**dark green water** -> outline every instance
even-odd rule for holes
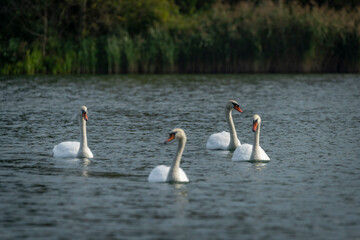
[[[0,77],[0,231],[1,239],[246,239],[360,239],[360,75],[172,75],[162,76],[150,75],[130,76],[78,76]],[[228,99],[236,99],[245,113],[232,113],[241,143],[252,143],[252,114],[260,114],[262,123],[260,144],[272,160],[266,164],[231,161],[232,152],[205,150],[206,141],[213,132],[228,131],[223,108]],[[191,182],[187,184],[156,184],[147,182],[147,177],[153,167],[162,164],[170,165],[176,149],[176,144],[162,145],[170,130],[179,126],[186,131],[188,139],[181,165]],[[89,118],[87,126],[89,147],[94,154],[93,160],[51,158],[53,146],[63,141],[79,140],[79,127],[75,117],[80,105],[88,106]]]

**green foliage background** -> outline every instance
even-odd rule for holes
[[[52,0],[6,0],[0,8],[0,74],[43,74],[104,73],[112,74],[125,73],[228,73],[263,72],[360,72],[360,0],[345,1],[269,0],[242,1],[238,0],[217,1],[193,0],[178,1],[168,0],[68,0],[64,1]]]

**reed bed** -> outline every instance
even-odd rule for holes
[[[360,72],[360,16],[359,9],[337,11],[322,7],[315,7],[311,9],[297,5],[275,4],[271,2],[267,2],[257,7],[245,2],[232,7],[222,4],[215,4],[211,10],[193,16],[180,16],[160,25],[152,26],[146,31],[131,36],[126,30],[118,30],[106,35],[87,37],[74,41],[63,39],[49,38],[46,55],[42,54],[40,44],[36,41],[31,43],[23,42],[18,39],[11,39],[5,44],[1,44],[2,51],[7,57],[1,58],[0,73],[5,74],[28,74],[49,73],[53,74],[96,73],[118,74],[123,73],[257,73],[261,72],[282,73]]]

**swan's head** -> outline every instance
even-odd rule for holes
[[[169,134],[169,137],[168,138],[165,142],[165,144],[170,142],[175,139],[179,139],[186,138],[186,134],[185,134],[184,130],[183,130],[179,128],[177,128],[173,129]]]
[[[87,111],[87,107],[85,106],[81,106],[80,108],[80,112],[79,113],[81,117],[82,118],[87,121],[88,121]]]
[[[252,131],[255,132],[256,132],[261,123],[261,119],[259,115],[255,114],[253,117],[253,124]]]
[[[241,113],[243,112],[240,108],[239,104],[234,100],[229,100],[226,105],[226,109],[230,111],[232,111],[234,109],[240,112]]]

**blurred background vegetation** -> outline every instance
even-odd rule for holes
[[[272,72],[276,73],[311,72],[360,72],[360,0],[182,0],[3,0],[0,9],[0,74],[53,74],[96,73],[106,74],[129,73],[243,73]]]

